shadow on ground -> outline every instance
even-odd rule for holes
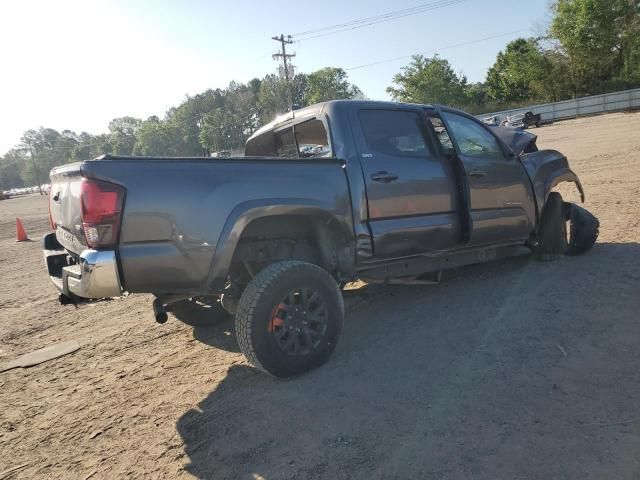
[[[233,317],[222,308],[216,297],[200,297],[196,299],[179,302],[171,306],[171,312],[177,319],[193,328],[193,334],[194,338],[203,343],[216,348],[236,353],[240,351],[236,339]]]
[[[245,366],[232,366],[223,382],[176,423],[190,462],[185,469],[199,478],[329,479],[344,478],[512,478],[637,478],[640,474],[640,408],[636,399],[640,396],[640,323],[640,245],[604,243],[582,257],[570,257],[546,264],[522,257],[445,273],[443,284],[433,287],[367,288],[348,299],[348,311],[342,338],[334,355],[324,367],[289,382],[274,379]],[[209,346],[223,342],[209,338]]]

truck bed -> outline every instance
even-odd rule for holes
[[[105,156],[95,159],[52,169],[52,220],[57,226],[56,235],[61,245],[76,255],[87,248],[81,229],[79,187],[82,178],[101,180],[122,186],[125,190],[124,211],[116,250],[122,286],[128,292],[174,293],[199,291],[208,292],[216,284],[224,283],[215,267],[217,256],[222,255],[224,243],[238,241],[235,229],[239,222],[250,222],[252,209],[285,209],[290,215],[303,214],[306,209],[314,206],[331,212],[347,224],[351,224],[350,196],[342,162],[334,158],[295,159],[238,157],[226,159],[194,157],[130,157]]]

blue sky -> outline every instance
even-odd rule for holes
[[[270,38],[281,33],[290,34],[429,3],[436,0],[374,0],[272,1],[164,0],[24,0],[0,3],[0,64],[3,70],[0,102],[3,112],[0,122],[0,153],[15,145],[24,129],[42,126],[98,133],[106,130],[108,122],[116,116],[131,115],[145,118],[152,114],[163,115],[167,108],[178,103],[188,94],[194,94],[209,88],[224,87],[232,80],[244,81],[273,72],[277,66],[270,56],[279,46]],[[481,81],[498,53],[509,40],[542,32],[548,20],[548,0],[467,0],[460,3],[405,18],[296,43],[291,48],[297,54],[294,63],[299,71],[308,72],[327,66],[348,68],[392,58],[424,52],[431,57],[436,50],[471,81]],[[350,79],[371,99],[388,99],[385,91],[393,76],[409,59],[401,59],[366,68],[348,70]],[[503,34],[501,37],[456,48],[441,48]]]

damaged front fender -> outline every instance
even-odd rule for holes
[[[575,184],[581,196],[581,202],[585,200],[584,190],[578,177],[570,168],[566,157],[559,152],[552,150],[543,150],[520,156],[522,163],[531,181],[533,188],[538,212],[542,212],[544,206],[549,194],[554,187],[560,183],[565,182],[570,182]]]
[[[578,177],[569,167],[560,171],[555,172],[548,180],[545,189],[545,200],[551,190],[558,184],[564,182],[570,182],[575,184],[580,194],[581,202],[584,203],[585,197],[584,190]]]

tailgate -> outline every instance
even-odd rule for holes
[[[82,228],[81,212],[80,183],[82,179],[81,168],[81,162],[54,168],[50,173],[51,187],[49,198],[49,202],[51,217],[56,229],[56,236],[58,241],[63,247],[72,252],[78,254],[87,248]]]

